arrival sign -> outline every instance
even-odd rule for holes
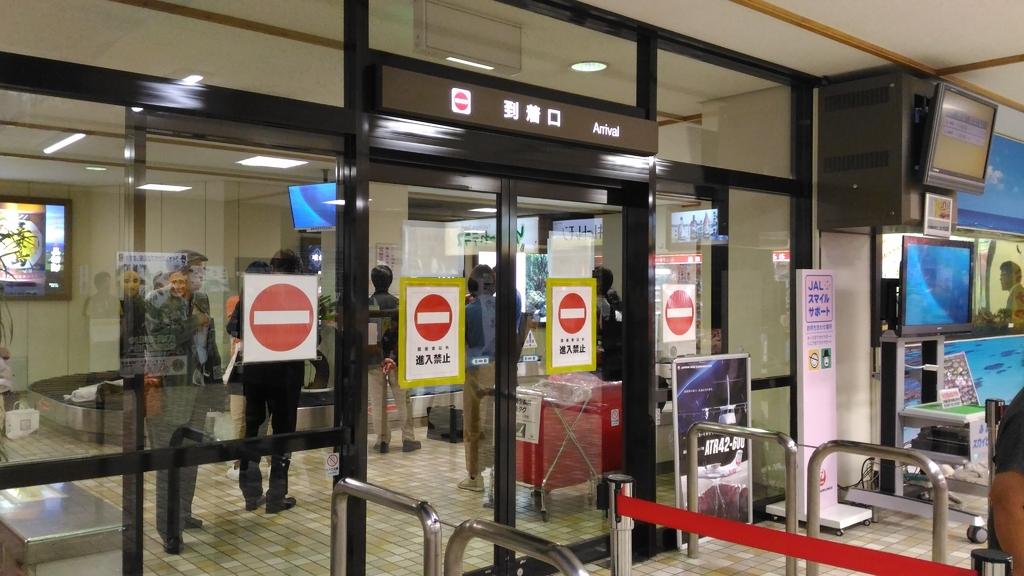
[[[461,278],[401,278],[400,283],[400,300],[403,304],[399,312],[399,383],[404,388],[450,384],[460,384],[464,383],[465,365],[463,355],[465,327],[464,306],[465,280]]]
[[[245,314],[243,337],[243,345],[246,363],[316,359],[317,331],[317,319],[316,308],[318,285],[316,275],[243,274],[244,301],[242,310]]]
[[[580,371],[592,371],[596,369],[596,335],[597,323],[595,318],[596,280],[592,278],[548,278],[547,285],[548,319],[547,324],[549,332],[546,354],[548,374]]]

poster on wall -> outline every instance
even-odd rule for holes
[[[947,238],[951,235],[953,228],[952,216],[954,212],[952,198],[936,194],[927,193],[925,196],[925,206],[923,224],[923,233],[927,236],[943,237]]]
[[[548,278],[547,283],[547,301],[549,305],[548,331],[550,336],[546,342],[547,374],[553,374],[596,370],[596,323],[594,318],[596,295],[596,280],[592,278]]]
[[[798,478],[806,478],[806,464],[814,447],[836,438],[837,432],[836,408],[835,329],[835,280],[833,272],[826,270],[799,270],[798,281],[800,300],[798,328],[799,356],[801,360],[798,370],[798,436],[801,440]],[[837,459],[829,456],[824,463],[818,487],[821,494],[821,506],[823,511],[837,504]],[[800,513],[804,514],[806,500],[803,482],[798,482]]]
[[[689,342],[696,340],[696,285],[690,284],[662,284],[661,338],[663,342]]]
[[[676,416],[674,423],[675,470],[677,479],[676,504],[681,508],[686,506],[687,482],[694,480],[687,477],[686,433],[694,423],[705,421],[742,426],[750,426],[750,363],[748,353],[697,357],[681,357],[673,360],[672,375],[673,409]],[[698,442],[698,513],[744,522],[752,522],[751,469],[749,443],[746,439],[711,433],[701,433]],[[682,533],[678,534],[678,545],[683,546]]]
[[[399,355],[398,369],[400,386],[406,388],[464,383],[465,375],[464,347],[465,341],[465,317],[463,310],[465,299],[465,280],[461,278],[401,278],[400,283],[400,301],[404,304],[399,311]]]
[[[1024,142],[995,133],[992,138],[984,190],[981,195],[969,193],[957,192],[957,227],[1024,235],[1024,214],[1019,210],[1024,198]]]

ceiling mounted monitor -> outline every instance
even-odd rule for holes
[[[943,83],[938,83],[927,125],[927,140],[922,164],[924,184],[944,189],[977,193],[983,193],[991,141],[995,122],[997,105],[976,95],[966,92]]]

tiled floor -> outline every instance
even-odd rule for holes
[[[323,471],[324,450],[295,454],[290,477],[292,493],[300,502],[295,509],[276,515],[244,511],[236,482],[226,477],[227,464],[201,466],[193,513],[206,523],[202,529],[187,531],[182,555],[165,555],[153,525],[153,473],[145,476],[145,573],[160,576],[304,574],[329,575],[330,535],[330,483]],[[469,517],[491,517],[492,511],[482,506],[482,495],[454,488],[464,474],[463,445],[423,439],[423,450],[410,453],[394,452],[384,455],[370,453],[370,480],[429,501],[441,515],[445,541],[456,524]],[[550,520],[544,523],[535,508],[530,487],[520,486],[517,497],[518,527],[565,544],[604,532],[604,516],[590,505],[586,484],[554,491],[550,501]],[[665,553],[633,569],[636,575],[746,575],[783,574],[783,557],[709,540],[703,546],[701,559],[691,560],[681,553]],[[420,575],[422,541],[416,521],[370,505],[368,520],[368,574]],[[852,527],[843,538],[825,536],[849,544],[930,559],[930,520],[883,511],[880,523],[867,527]],[[45,428],[29,437],[6,445],[14,458],[60,454],[86,451],[74,441]],[[950,524],[948,549],[951,563],[968,567],[970,550],[978,546],[966,541],[964,525]],[[80,482],[80,486],[119,508],[121,504],[122,479],[114,477]],[[466,569],[490,564],[491,547],[476,543],[468,550]],[[591,565],[592,574],[608,574],[608,569]],[[971,499],[971,509],[978,512],[984,501]],[[672,487],[667,476],[662,490],[667,495]],[[822,574],[848,574],[825,567]],[[89,576],[88,567],[83,567],[81,576]]]

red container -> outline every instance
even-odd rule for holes
[[[590,373],[579,373],[567,375],[551,376],[550,381],[590,386],[591,393],[589,402],[566,403],[547,396],[542,403],[538,443],[521,440],[517,442],[517,481],[546,492],[568,486],[578,485],[592,479],[592,474],[581,452],[568,436],[566,426],[573,431],[596,476],[621,469],[623,456],[622,443],[622,385],[619,381],[603,382]],[[556,463],[556,457],[564,440],[565,446]],[[561,422],[556,411],[560,411],[566,425]],[[549,481],[544,486],[544,480],[550,469]]]

